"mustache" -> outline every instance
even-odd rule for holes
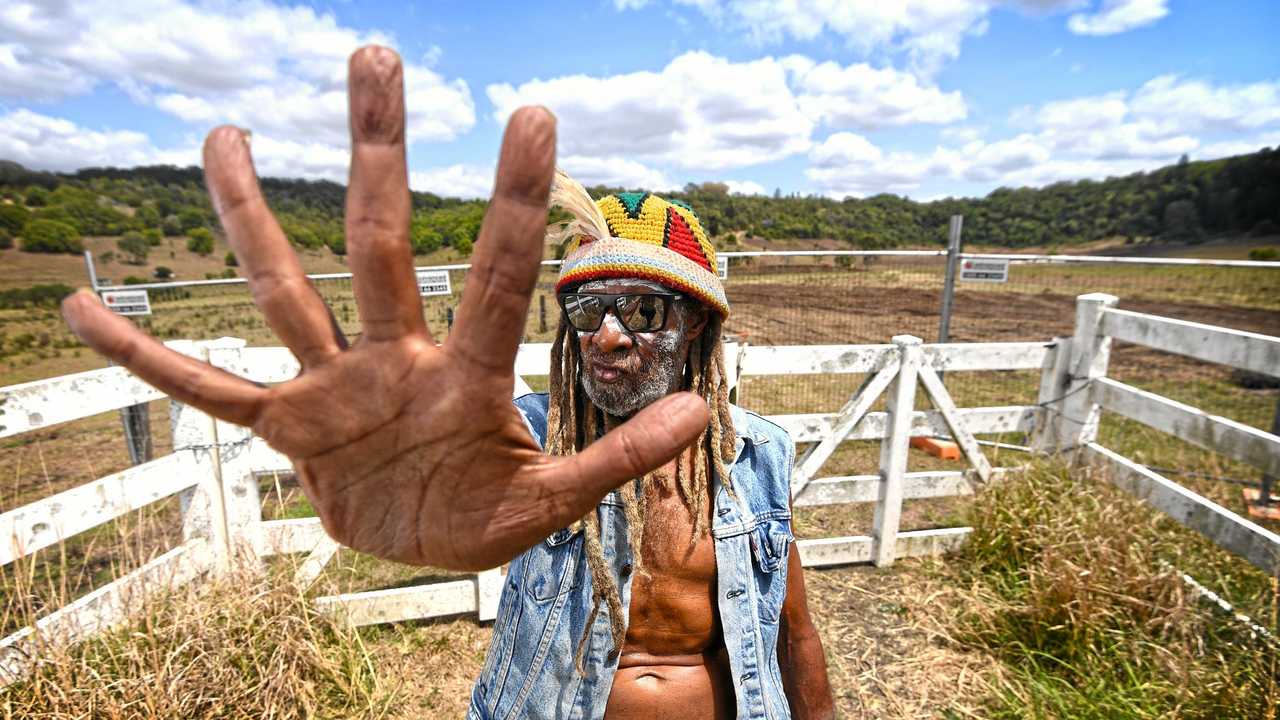
[[[612,367],[628,371],[638,369],[638,354],[632,349],[620,349],[612,351],[602,351],[592,346],[582,352],[582,360],[590,363]]]

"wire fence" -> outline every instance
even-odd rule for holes
[[[961,254],[960,260],[1008,260],[1006,282],[956,282],[949,333],[950,342],[1036,341],[1072,334],[1076,296],[1101,291],[1119,296],[1122,308],[1280,336],[1280,263],[1073,256]],[[785,345],[887,343],[893,335],[912,334],[932,343],[938,340],[947,264],[946,250],[930,251],[833,251],[722,253],[727,262],[726,289],[732,311],[725,333],[753,345]],[[147,330],[162,338],[235,336],[259,346],[278,343],[242,280],[144,285],[149,291],[152,315],[138,319]],[[834,412],[861,383],[862,376],[799,376],[743,379],[738,402],[763,413]],[[1202,395],[1203,385],[1230,381],[1224,369],[1141,348],[1116,347],[1112,374],[1125,381],[1158,385],[1162,394],[1194,404]],[[1037,371],[956,373],[946,381],[960,406],[1034,403],[1038,380]],[[433,289],[441,294],[423,297],[424,316],[436,339],[446,338],[466,284],[467,265],[419,268],[434,272]],[[554,297],[556,263],[543,265],[526,324],[526,342],[550,342],[560,313]],[[344,332],[354,338],[360,331],[359,312],[348,273],[311,277]],[[1270,426],[1270,413],[1261,410],[1236,419],[1265,429]]]

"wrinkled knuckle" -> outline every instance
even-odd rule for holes
[[[619,449],[626,467],[632,474],[643,472],[646,468],[647,463],[643,452],[632,432],[621,432],[618,439]]]
[[[119,336],[108,340],[103,352],[127,367],[132,366],[139,355],[139,342],[136,336],[130,334],[123,336]]]

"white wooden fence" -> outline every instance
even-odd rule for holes
[[[1084,295],[1078,300],[1075,336],[1031,343],[925,344],[904,335],[885,345],[758,347],[726,345],[730,378],[799,374],[864,374],[869,378],[838,413],[770,416],[809,450],[798,459],[792,480],[795,506],[874,502],[873,535],[799,540],[803,564],[814,567],[871,561],[884,566],[901,557],[938,554],[962,544],[969,527],[898,532],[904,500],[973,494],[977,485],[999,478],[1007,469],[990,467],[974,435],[1015,432],[1032,434],[1034,447],[1051,452],[1074,451],[1082,460],[1106,467],[1113,482],[1270,572],[1280,571],[1280,537],[1095,443],[1099,412],[1113,411],[1274,474],[1280,474],[1280,438],[1113,381],[1106,376],[1111,337],[1262,373],[1280,373],[1280,339],[1118,310],[1112,296]],[[287,459],[246,430],[171,401],[174,453],[0,514],[0,565],[10,563],[158,500],[179,495],[183,521],[183,542],[144,566],[42,618],[37,624],[0,641],[0,686],[18,676],[40,637],[70,641],[120,621],[148,593],[228,569],[234,563],[287,553],[308,553],[297,572],[300,582],[310,585],[337,550],[316,519],[262,520],[258,475],[290,468]],[[0,438],[164,397],[121,368],[113,367],[0,389]],[[319,606],[342,611],[351,623],[364,624],[474,613],[482,620],[494,618],[503,575],[497,569],[455,581],[318,598]],[[1038,404],[957,409],[938,374],[990,370],[1041,370]],[[298,364],[285,348],[247,348],[242,341],[228,338],[205,342],[177,341],[171,347],[259,383],[278,383],[296,376]],[[955,437],[970,463],[970,470],[909,472],[906,464],[909,439],[919,435]],[[881,440],[880,468],[873,474],[819,478],[821,466],[841,442]],[[523,345],[515,364],[518,377],[548,374],[549,345]],[[916,385],[923,384],[935,410],[916,410]],[[881,392],[889,394],[885,412],[868,412]]]

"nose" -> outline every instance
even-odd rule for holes
[[[592,342],[602,352],[611,352],[632,347],[634,341],[630,334],[622,326],[611,308],[605,314],[601,326],[593,335]]]

